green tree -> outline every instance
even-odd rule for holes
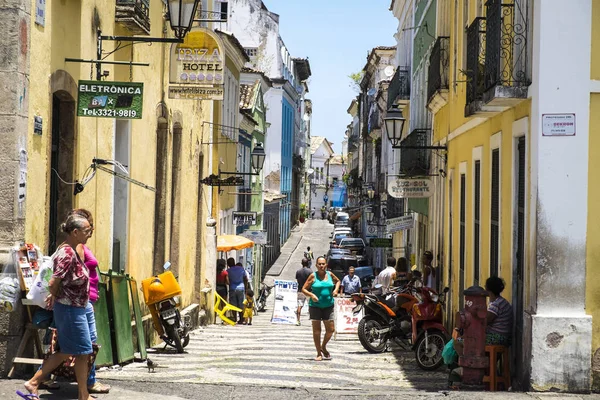
[[[360,83],[363,77],[363,71],[358,71],[360,72],[353,73],[348,76],[348,77],[351,81],[350,86],[356,93],[360,93],[361,91]]]

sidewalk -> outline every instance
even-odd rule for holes
[[[281,253],[275,262],[271,267],[266,274],[268,276],[275,277],[279,276],[287,264],[295,250],[296,250],[303,236],[303,230],[307,223],[300,223],[291,231],[291,235],[281,249]]]

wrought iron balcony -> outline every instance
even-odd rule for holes
[[[381,128],[380,113],[376,103],[371,106],[373,107],[372,111],[369,116],[368,121],[368,131],[369,133],[373,132],[373,131]]]
[[[481,102],[483,98],[483,93],[485,88],[484,79],[486,39],[486,19],[482,17],[477,17],[467,29],[467,84],[466,99],[465,116],[471,115],[481,109]]]
[[[388,87],[388,94],[387,105],[388,109],[394,105],[404,106],[408,104],[410,100],[410,67],[398,67]]]
[[[430,63],[428,71],[428,76],[427,97],[430,110],[431,109],[439,110],[447,101],[447,92],[449,88],[449,37],[438,37],[432,49],[430,56]]]
[[[389,195],[387,199],[386,216],[389,219],[399,217],[404,215],[404,199],[399,198],[395,198]]]
[[[413,147],[423,147],[430,146],[431,140],[431,129],[415,129],[399,144],[402,146],[410,146],[410,148],[400,148],[400,174],[407,176],[418,176],[429,175],[431,149],[421,148],[412,148]]]
[[[125,27],[133,34],[143,34],[150,35],[150,27],[149,10],[150,0],[116,0],[115,21]]]
[[[531,82],[529,70],[530,57],[528,43],[528,37],[529,27],[528,23],[530,9],[528,0],[514,0],[505,4],[500,0],[488,0],[486,4],[486,16],[485,71],[485,85],[484,102],[494,105],[512,105],[511,99],[522,99],[527,97],[527,88]]]

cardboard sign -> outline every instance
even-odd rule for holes
[[[275,280],[274,288],[275,300],[272,319],[271,322],[277,324],[289,324],[291,325],[296,324],[297,320],[296,309],[297,311],[297,297],[298,285],[296,281]]]
[[[353,315],[352,309],[357,305],[351,298],[345,297],[337,297],[335,300],[334,310],[335,326],[335,339],[337,340],[339,335],[350,335],[355,336],[358,332],[358,326],[363,316],[363,309],[358,315]]]

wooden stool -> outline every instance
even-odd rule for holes
[[[485,383],[489,383],[489,390],[493,392],[497,391],[499,383],[504,385],[504,390],[508,390],[510,387],[510,360],[508,347],[499,345],[485,345],[485,351],[489,358],[489,367],[487,371],[487,375],[484,376],[483,381]],[[501,356],[503,370],[501,376],[497,375],[498,354]]]

